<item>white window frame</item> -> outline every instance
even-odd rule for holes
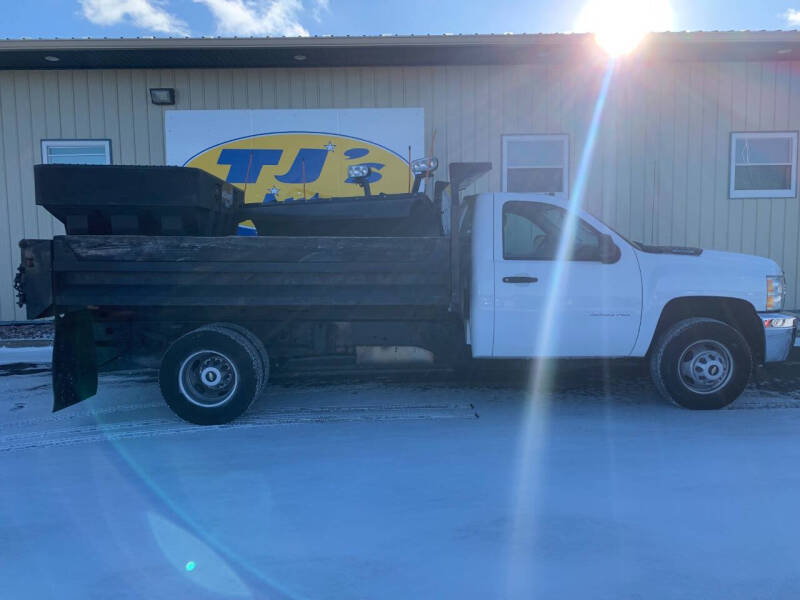
[[[744,198],[796,198],[798,147],[798,131],[775,131],[765,132],[731,132],[729,163],[729,198],[733,199]],[[735,190],[736,156],[736,141],[743,138],[773,139],[778,138],[791,138],[792,142],[791,173],[791,188],[787,190]],[[755,165],[761,164],[766,165],[784,165],[788,163],[748,163]]]
[[[562,192],[553,193],[557,197],[568,197],[569,191],[569,145],[570,141],[568,134],[502,134],[502,192],[508,192],[508,179],[507,174],[509,168],[525,168],[520,166],[510,167],[507,163],[507,159],[509,155],[508,148],[509,142],[539,141],[559,140],[563,142],[563,164],[559,165],[535,165],[535,167],[554,168],[562,168]]]
[[[110,139],[42,139],[41,145],[42,164],[48,164],[48,149],[52,147],[75,147],[95,145],[103,147],[106,161],[105,164],[109,165],[112,164],[111,143]]]

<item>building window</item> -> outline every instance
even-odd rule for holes
[[[731,139],[730,198],[787,198],[796,196],[796,173],[798,132],[748,132],[746,133],[732,133]]]
[[[110,140],[42,140],[41,144],[42,152],[42,163],[47,164],[83,164],[104,165],[111,164],[111,151]]]
[[[566,195],[568,191],[569,140],[567,135],[534,135],[504,135],[502,139],[502,190],[509,192],[530,192]]]

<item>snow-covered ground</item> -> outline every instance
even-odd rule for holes
[[[533,399],[519,376],[468,385],[404,378],[356,383],[308,381],[273,385],[244,418],[228,426],[203,428],[181,423],[163,404],[152,372],[103,375],[98,397],[51,415],[49,372],[16,368],[0,370],[0,597],[7,598],[527,598],[796,598],[800,596],[800,395],[784,374],[751,389],[729,410],[705,413],[680,410],[658,400],[645,377],[634,370],[603,372],[576,372],[558,379],[543,398]]]
[[[7,346],[0,342],[0,366],[19,363],[32,364],[49,364],[52,359],[52,345],[30,346],[32,347]]]

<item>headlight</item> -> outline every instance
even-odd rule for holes
[[[438,159],[434,157],[429,157],[427,158],[417,159],[411,162],[411,169],[414,174],[417,175],[425,174],[433,172],[438,168]]]
[[[785,278],[782,274],[778,276],[767,276],[766,281],[767,288],[766,305],[766,310],[782,310],[785,296]]]
[[[369,176],[371,172],[370,166],[366,165],[352,165],[348,167],[348,176],[353,179],[360,179],[365,178]]]

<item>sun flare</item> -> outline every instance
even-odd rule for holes
[[[673,12],[668,0],[588,0],[579,14],[576,26],[577,31],[594,33],[597,44],[611,56],[618,56],[632,51],[649,32],[671,30],[673,21]]]

